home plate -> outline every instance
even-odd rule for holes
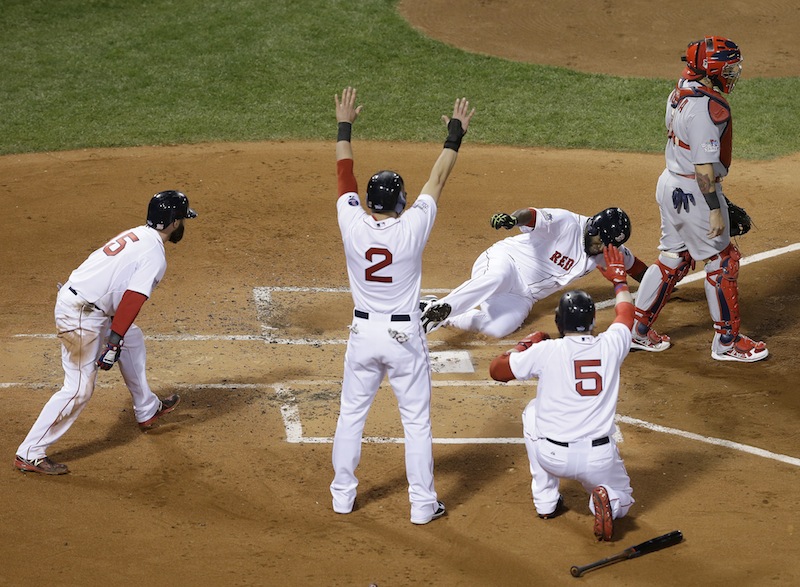
[[[435,373],[474,373],[474,368],[468,351],[450,351],[430,352],[431,364],[432,371]]]

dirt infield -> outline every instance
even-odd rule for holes
[[[321,585],[350,586],[571,584],[570,565],[584,564],[670,530],[681,529],[686,541],[668,550],[592,572],[580,580],[592,585],[792,585],[800,583],[796,541],[800,517],[796,503],[800,398],[795,389],[800,253],[784,249],[796,243],[798,155],[767,162],[735,161],[725,190],[752,213],[757,228],[738,241],[746,260],[740,275],[743,330],[769,343],[771,358],[753,365],[715,363],[710,357],[711,330],[701,280],[686,280],[662,315],[659,328],[671,334],[675,348],[657,355],[634,353],[624,363],[620,404],[622,451],[637,501],[609,544],[594,542],[585,493],[576,483],[561,486],[569,512],[548,522],[537,519],[530,497],[530,476],[521,436],[521,411],[536,389],[528,385],[494,385],[488,381],[488,361],[512,343],[440,330],[430,336],[432,352],[468,356],[468,367],[435,374],[432,412],[437,491],[448,506],[448,516],[422,528],[409,523],[402,445],[388,441],[364,446],[357,511],[339,517],[330,510],[330,452],[351,302],[335,212],[334,144],[310,142],[98,150],[0,157],[4,281],[0,282],[0,404],[4,418],[0,442],[8,467],[1,470],[0,585]],[[180,244],[168,247],[168,273],[137,321],[148,336],[150,384],[162,395],[178,391],[184,401],[157,429],[139,433],[119,372],[100,373],[93,401],[49,456],[69,464],[73,473],[58,479],[19,474],[11,466],[14,450],[61,379],[59,343],[52,337],[55,288],[88,253],[118,231],[142,222],[149,195],[173,186],[184,190],[199,213]],[[423,289],[451,289],[467,277],[475,256],[502,236],[488,228],[490,214],[527,205],[565,207],[585,213],[620,204],[634,220],[630,247],[647,262],[655,260],[659,221],[653,194],[662,156],[477,146],[466,141],[441,201],[439,216],[425,255]],[[410,194],[418,194],[440,145],[354,143],[358,178],[387,165],[403,174]],[[382,390],[367,422],[367,436],[392,438],[402,434],[389,388]],[[536,305],[524,328],[553,331],[551,299]],[[471,3],[476,12],[495,5],[497,18],[520,16],[519,1]],[[610,290],[598,274],[580,284],[599,300]],[[402,2],[403,14],[432,7],[437,3]],[[572,177],[568,203],[563,198],[563,177]],[[607,327],[613,312],[602,310],[597,325]]]

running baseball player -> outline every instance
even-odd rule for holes
[[[532,492],[535,508],[540,518],[550,519],[565,511],[559,488],[561,478],[576,480],[590,493],[589,508],[594,515],[594,535],[600,541],[610,541],[613,533],[613,520],[625,516],[634,502],[630,480],[613,437],[615,426],[614,420],[619,390],[621,364],[629,352],[634,309],[627,284],[623,253],[613,245],[605,246],[603,275],[614,284],[616,318],[605,332],[594,336],[595,307],[591,297],[583,291],[573,290],[562,295],[554,318],[562,338],[551,341],[546,333],[536,332],[524,338],[512,349],[495,358],[490,366],[490,377],[499,381],[538,379],[537,395],[523,411],[523,431],[532,477]]]
[[[730,106],[723,95],[732,91],[741,73],[742,59],[738,45],[725,38],[712,36],[689,44],[683,59],[687,64],[679,81],[667,100],[665,120],[668,138],[665,150],[666,167],[658,180],[656,195],[661,217],[660,253],[657,262],[647,269],[638,292],[632,347],[657,353],[670,347],[669,337],[656,334],[652,327],[675,287],[699,261],[706,267],[705,292],[715,331],[711,349],[712,358],[722,361],[756,362],[769,356],[767,346],[740,333],[738,282],[740,252],[730,239],[729,203],[720,185],[731,164],[732,138],[732,120]]]
[[[56,475],[69,473],[68,465],[51,461],[46,452],[71,426],[92,396],[98,369],[109,370],[118,362],[123,379],[132,397],[134,413],[141,430],[149,430],[160,417],[174,410],[181,398],[176,394],[159,400],[147,383],[145,370],[146,356],[143,333],[133,322],[144,304],[166,272],[165,242],[178,243],[183,237],[185,219],[197,217],[184,193],[170,190],[156,193],[149,201],[146,224],[124,231],[95,251],[69,276],[69,280],[59,288],[55,309],[55,319],[58,336],[62,343],[63,386],[46,404],[16,453],[14,464],[19,471]]]
[[[421,300],[424,326],[429,333],[442,325],[499,338],[505,337],[520,328],[535,303],[560,290],[603,264],[603,247],[611,243],[621,248],[628,273],[639,281],[647,266],[623,245],[631,235],[631,223],[627,213],[613,206],[589,217],[562,209],[540,208],[523,208],[511,214],[499,213],[492,216],[491,225],[494,229],[519,227],[521,234],[501,240],[482,253],[473,265],[471,277],[440,300],[428,295]]]
[[[452,119],[443,115],[449,133],[428,180],[414,204],[406,212],[406,194],[403,179],[393,171],[380,171],[370,178],[366,192],[367,213],[362,207],[354,172],[351,129],[363,106],[356,106],[356,90],[347,86],[340,97],[335,97],[338,134],[336,149],[338,185],[337,213],[344,246],[349,281],[355,308],[345,355],[340,410],[333,444],[332,459],[334,478],[330,486],[333,511],[348,515],[354,508],[358,482],[355,471],[360,461],[362,436],[368,412],[383,378],[387,375],[397,400],[405,435],[405,458],[412,524],[426,524],[444,515],[446,510],[434,489],[431,423],[430,419],[431,369],[425,334],[421,327],[419,304],[423,252],[435,220],[438,200],[456,161],[460,144],[475,111],[464,97],[455,101]]]

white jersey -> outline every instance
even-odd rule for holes
[[[731,156],[731,139],[732,131],[730,109],[724,98],[718,93],[708,89],[700,83],[681,79],[667,100],[665,122],[668,132],[668,139],[665,150],[666,167],[670,171],[677,174],[693,177],[696,164],[713,164],[715,176],[720,177],[727,175]]]
[[[355,308],[363,312],[382,314],[411,314],[418,311],[422,269],[422,255],[436,217],[437,205],[431,196],[422,194],[416,199],[415,203],[398,218],[390,218],[378,221],[363,209],[357,192],[348,192],[340,196],[337,201],[338,220],[344,246],[348,273]]]
[[[516,266],[531,295],[538,300],[562,289],[573,281],[593,271],[598,265],[605,266],[602,254],[590,256],[585,252],[584,231],[589,218],[567,210],[542,208],[536,210],[535,227],[521,226],[522,234],[504,239],[494,245],[487,251],[490,255],[506,252]],[[626,247],[621,246],[625,261],[625,269],[630,269],[635,261],[633,254]]]
[[[536,422],[535,429],[539,437],[549,438],[564,442],[597,439],[614,434],[614,420],[619,390],[620,366],[630,350],[631,331],[625,324],[615,322],[604,332],[596,336],[591,335],[571,336],[539,342],[523,352],[513,353],[509,356],[509,365],[516,379],[525,380],[538,376],[537,394],[534,401]]]
[[[95,305],[108,316],[114,315],[126,290],[131,290],[142,294],[149,298],[153,290],[163,277],[166,270],[166,261],[164,244],[157,230],[144,225],[120,233],[106,244],[92,253],[69,277],[68,287],[72,288],[85,300]]]

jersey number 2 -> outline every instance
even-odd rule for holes
[[[603,390],[603,385],[602,376],[596,371],[591,369],[601,366],[601,360],[576,360],[574,363],[574,371],[577,382],[575,388],[578,394],[582,396],[595,396],[600,394]],[[594,382],[587,386],[587,382]]]
[[[389,250],[382,248],[373,248],[366,250],[365,258],[369,261],[373,261],[376,256],[383,259],[369,267],[365,271],[365,280],[370,281],[386,283],[392,283],[392,276],[381,276],[375,275],[376,272],[390,265],[393,259],[392,254]]]

